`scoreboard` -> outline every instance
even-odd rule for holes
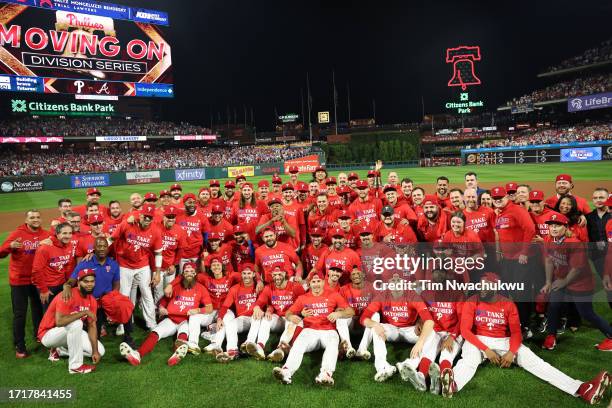
[[[602,141],[580,142],[561,144],[555,144],[509,147],[470,149],[465,149],[461,151],[462,161],[464,165],[489,165],[512,164],[544,163],[555,162],[578,162],[608,160],[612,160],[612,140],[606,140]]]
[[[488,164],[512,164],[535,163],[558,162],[560,161],[560,149],[534,149],[530,150],[489,152],[472,153],[467,156],[466,164],[475,164],[479,165]]]

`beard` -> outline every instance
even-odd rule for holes
[[[195,285],[195,278],[188,279],[184,277],[183,276],[183,281],[182,283],[184,288],[186,289],[190,289],[194,287]]]
[[[80,292],[83,297],[87,297],[85,296],[90,295],[93,293],[93,289],[89,291],[85,289],[86,288],[80,286],[79,289]]]

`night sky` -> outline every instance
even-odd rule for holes
[[[339,98],[339,121],[347,119],[346,87],[350,83],[352,118],[372,117],[372,99],[376,100],[377,123],[417,122],[422,116],[421,97],[427,113],[444,113],[444,101],[457,99],[458,90],[449,91],[446,85],[453,69],[444,62],[446,48],[461,45],[480,45],[483,59],[476,66],[476,72],[484,84],[475,93],[486,102],[486,110],[493,110],[512,97],[519,96],[545,83],[535,76],[547,67],[612,37],[612,1],[520,0],[503,2],[481,1],[323,1],[155,0],[115,0],[116,3],[168,11],[170,18],[169,37],[172,45],[176,99],[164,105],[168,118],[209,124],[209,114],[212,108],[216,122],[219,111],[224,123],[226,107],[237,110],[239,121],[243,118],[243,106],[253,107],[258,130],[271,130],[275,106],[279,114],[301,113],[300,88],[305,89],[306,72],[310,73],[314,110],[333,110],[332,73],[334,68]]]

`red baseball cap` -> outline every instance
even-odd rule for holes
[[[170,205],[169,206],[165,206],[163,209],[164,213],[164,216],[168,216],[172,215],[176,216],[179,212],[177,207]]]
[[[571,175],[567,174],[560,174],[556,177],[556,181],[567,181],[571,183],[572,183],[572,179]]]
[[[246,270],[249,270],[254,271],[254,267],[252,263],[245,263],[241,264],[239,269],[240,273],[241,273]]]
[[[275,184],[282,184],[282,179],[278,176],[273,176],[272,179],[272,183]]]
[[[155,193],[151,192],[145,194],[144,199],[146,201],[150,200],[155,201],[159,200],[158,199]]]
[[[608,199],[604,202],[605,207],[606,206],[610,206],[608,207],[612,206],[612,195],[609,195]]]
[[[338,214],[337,219],[352,219],[352,216],[350,212],[346,210],[340,210]]]
[[[225,188],[235,188],[236,186],[235,182],[231,180],[227,180],[225,184]]]
[[[217,204],[212,207],[211,212],[212,214],[217,213],[224,213],[225,211],[222,207],[221,205]]]
[[[221,257],[220,257],[216,255],[210,255],[206,258],[205,263],[206,267],[210,267],[211,264],[216,261],[217,262],[221,264],[223,264]]]
[[[307,192],[309,191],[308,186],[307,184],[303,182],[299,182],[297,185],[297,190],[300,192]]]
[[[240,180],[245,180],[246,182],[246,176],[242,174],[240,174],[235,177],[236,182],[238,182]]]
[[[197,200],[194,194],[192,193],[188,193],[184,195],[182,201],[184,203],[189,199]]]
[[[210,192],[209,188],[205,187],[201,187],[203,188],[200,188],[198,192],[198,196],[204,191],[206,191],[210,193]]]
[[[365,180],[357,180],[356,184],[356,188],[359,189],[364,189],[369,187],[368,182]]]
[[[373,170],[369,170],[367,174],[367,177],[375,177],[379,175],[377,171]]]
[[[208,241],[215,240],[221,240],[219,233],[213,231],[208,233]]]
[[[296,166],[289,166],[288,171],[289,173],[294,174],[299,173],[299,168]]]
[[[170,187],[170,191],[175,190],[181,190],[182,192],[182,188],[180,184],[176,183],[174,184]]]
[[[487,272],[482,275],[481,280],[483,280],[494,283],[501,281],[498,275],[492,272]]]
[[[491,191],[491,197],[495,199],[496,198],[502,198],[506,196],[507,194],[507,192],[505,188],[501,186],[497,186],[499,187],[494,187]]]
[[[235,234],[242,233],[246,232],[246,228],[245,228],[244,224],[238,224],[233,227],[233,233]]]
[[[159,194],[159,196],[160,198],[164,196],[169,196],[171,195],[169,190],[161,190]]]
[[[315,173],[319,171],[323,171],[326,172],[326,168],[323,166],[319,166],[317,167],[316,167],[314,171]]]
[[[536,202],[540,202],[544,200],[544,195],[543,191],[539,190],[534,190],[529,193],[529,201]]]
[[[569,220],[565,215],[555,212],[553,212],[548,218],[545,222],[547,224],[556,224],[567,225],[569,224]]]
[[[383,188],[383,193],[386,193],[388,191],[393,191],[397,192],[397,190],[395,186],[390,184],[386,184]]]
[[[98,214],[95,214],[90,216],[89,215],[88,220],[90,225],[102,223],[104,222],[104,219],[102,215]]]
[[[282,191],[290,190],[294,190],[294,186],[290,183],[286,183],[282,185]]]
[[[270,199],[267,204],[269,205],[267,206],[272,206],[274,204],[278,204],[282,205],[282,203],[280,199],[276,197],[274,197]]]
[[[81,280],[89,276],[94,276],[95,278],[95,270],[87,268],[83,268],[85,269],[80,270],[77,276],[78,280]]]
[[[212,186],[219,187],[220,187],[220,183],[219,180],[215,179],[214,179],[209,182],[209,187],[214,187]]]
[[[100,196],[102,195],[98,188],[94,187],[93,188],[89,188],[86,193],[86,195],[91,195],[96,194]]]
[[[505,187],[507,193],[509,194],[517,191],[518,185],[517,183],[511,182],[509,183],[507,183]]]
[[[185,268],[189,267],[193,268],[196,273],[197,273],[197,266],[195,262],[193,262],[189,261],[191,262],[186,262],[183,266],[183,273],[185,269]]]
[[[340,186],[337,190],[337,194],[340,195],[345,194],[349,194],[352,192],[351,188],[345,185],[344,186]]]
[[[251,187],[249,188],[253,189],[253,184],[249,182],[246,182],[242,184],[241,189],[244,189],[246,187]]]
[[[309,275],[308,280],[311,281],[315,279],[316,278],[320,280],[323,280],[324,278],[322,273],[317,271],[316,271]]]
[[[434,195],[425,195],[422,204],[422,206],[424,206],[428,203],[435,205],[439,205],[439,203],[438,198]]]
[[[155,207],[152,205],[145,205],[141,208],[140,213],[141,215],[153,217],[155,214]]]
[[[325,184],[328,185],[333,184],[337,184],[337,181],[335,177],[329,177],[325,180]]]
[[[334,269],[343,270],[344,268],[344,267],[340,261],[335,259],[332,259],[327,266],[328,271],[329,270]]]
[[[258,187],[269,187],[270,184],[269,181],[265,180],[260,180],[258,183]]]
[[[349,180],[355,180],[359,179],[359,177],[357,173],[353,172],[349,173],[349,174],[347,178]]]
[[[373,233],[371,227],[367,224],[362,225],[359,230],[359,235],[369,235]]]
[[[332,237],[340,237],[344,238],[345,236],[345,231],[340,228],[333,228],[330,232],[329,236]]]
[[[316,228],[311,228],[309,231],[309,235],[312,236],[322,236],[324,235],[321,229],[314,227]]]

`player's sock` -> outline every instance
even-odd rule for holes
[[[155,332],[151,332],[149,335],[141,345],[137,352],[139,352],[141,357],[149,353],[153,350],[159,339],[159,335]]]
[[[430,360],[427,358],[422,358],[420,362],[417,370],[422,373],[425,377],[426,379],[428,376],[429,368],[431,364],[431,360]]]
[[[440,363],[440,369],[441,373],[444,369],[451,369],[452,367],[452,363],[448,360],[442,360]]]
[[[299,326],[297,326],[295,330],[294,334],[289,344],[292,345],[293,345],[294,342],[303,329],[303,327]]]
[[[188,339],[188,337],[187,333],[180,333],[178,336],[178,340],[185,341],[185,343]]]

